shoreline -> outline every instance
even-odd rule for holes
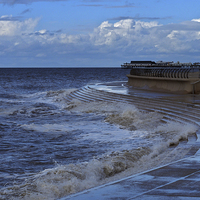
[[[167,93],[163,92],[159,93],[152,90],[142,90],[130,88],[124,85],[126,83],[120,82],[111,83],[102,84],[90,85],[84,88],[84,92],[79,91],[78,97],[75,92],[72,98],[77,97],[80,101],[82,97],[89,98],[95,100],[96,94],[100,98],[106,98],[110,97],[118,101],[122,101],[124,100],[130,103],[131,102],[135,105],[140,109],[150,111],[154,110],[155,111],[164,114],[166,118],[168,118],[196,124],[198,126],[198,130],[196,134],[197,139],[188,140],[189,141],[185,144],[190,146],[191,148],[187,155],[184,155],[188,158],[182,158],[167,164],[155,167],[149,170],[145,171],[117,180],[113,182],[108,183],[71,195],[62,198],[59,200],[72,199],[111,199],[115,198],[120,197],[124,199],[145,199],[153,198],[157,195],[158,198],[167,198],[169,194],[166,193],[165,196],[159,195],[159,192],[153,196],[145,195],[154,191],[167,185],[173,184],[181,180],[187,179],[192,173],[185,174],[185,173],[175,180],[173,181],[167,181],[165,185],[161,184],[157,181],[155,188],[141,192],[136,195],[137,192],[133,193],[135,189],[138,190],[138,178],[141,182],[141,187],[149,185],[148,180],[143,179],[144,175],[153,173],[155,174],[154,179],[160,179],[158,174],[166,168],[165,172],[162,173],[167,174],[168,180],[174,178],[170,176],[172,168],[175,171],[174,165],[181,169],[182,164],[187,161],[188,166],[192,166],[191,159],[195,160],[195,162],[200,163],[200,154],[199,150],[200,146],[200,133],[199,129],[200,123],[198,112],[195,110],[200,110],[200,95],[192,95],[188,94],[184,95]],[[182,189],[183,185],[179,184],[177,191]],[[198,164],[197,167],[195,173],[198,173]],[[179,170],[175,174],[175,176],[179,174]],[[183,168],[183,170],[187,171],[187,168]],[[125,191],[128,186],[129,191]],[[124,183],[126,186],[124,189]],[[200,192],[199,195],[200,198]]]

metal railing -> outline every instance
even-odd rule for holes
[[[194,78],[200,78],[200,69],[198,68],[169,68],[171,67],[165,68],[151,67],[145,68],[132,68],[130,72],[130,75],[140,76],[155,77],[173,78],[179,78],[183,79]]]

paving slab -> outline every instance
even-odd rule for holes
[[[180,160],[176,162],[171,163],[167,165],[156,168],[142,173],[128,177],[118,181],[107,184],[84,191],[61,199],[62,200],[87,200],[85,199],[100,200],[102,199],[107,200],[128,200],[135,199],[139,200],[141,199],[152,200],[163,199],[161,200],[176,199],[186,200],[190,199],[193,200],[200,199],[200,155],[199,151],[194,155]]]

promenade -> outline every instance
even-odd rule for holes
[[[68,199],[73,200],[98,200],[102,199],[107,200],[115,200],[113,199],[124,200],[138,199],[145,200],[152,200],[163,199],[161,200],[176,199],[187,200],[200,199],[200,153],[199,151],[194,155],[189,157],[167,165],[145,172],[126,178],[122,180],[101,186],[73,195],[61,199],[66,200]]]
[[[152,200],[169,200],[177,199],[186,200],[200,199],[200,130],[196,132],[197,141],[188,141],[186,145],[190,145],[191,149],[185,157],[179,160],[152,169],[120,180],[103,185],[68,196],[59,200],[90,200],[129,200],[133,199]],[[116,93],[124,94],[132,98],[130,101],[134,100],[136,104],[138,97],[140,101],[137,106],[142,108],[144,103],[150,98],[148,106],[146,103],[146,108],[155,110],[166,114],[170,118],[178,118],[184,121],[186,120],[199,126],[200,117],[199,116],[199,95],[196,99],[194,103],[191,95],[182,102],[180,101],[180,97],[174,96],[168,97],[168,95],[163,99],[162,95],[158,97],[161,101],[158,101],[150,96],[147,98],[142,99],[136,95],[131,95],[130,90],[127,95],[125,90],[123,93],[123,88],[116,85],[108,87],[99,86],[98,90],[101,91],[105,98],[109,98],[109,94],[107,97],[105,92],[109,92],[113,90],[119,91]],[[82,98],[95,98],[95,94],[93,88],[90,94],[90,88],[73,95],[73,97]],[[98,98],[101,97],[100,92],[98,92]],[[127,100],[129,97],[123,97]],[[120,96],[120,101],[123,100]],[[115,97],[117,100],[117,95]]]

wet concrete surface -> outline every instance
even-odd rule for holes
[[[147,98],[153,98],[168,99],[176,101],[185,102],[195,104],[200,104],[200,94],[181,94],[177,92],[172,93],[168,92],[164,92],[160,90],[156,90],[150,89],[146,87],[142,88],[135,88],[131,86],[128,85],[127,82],[110,82],[106,83],[101,83],[89,86],[98,90],[102,90],[108,92],[122,94],[131,96],[135,96]]]
[[[189,157],[167,165],[159,167],[155,169],[135,175],[129,177],[122,180],[104,185],[73,195],[61,199],[64,200],[70,199],[73,200],[84,200],[88,199],[97,200],[103,199],[108,200],[114,200],[143,199],[151,200],[158,199],[196,199],[200,199],[200,152],[198,152],[194,155]]]
[[[66,199],[75,200],[102,200],[129,200],[133,199],[142,200],[156,200],[160,199],[165,200],[174,200],[172,199],[181,200],[193,200],[200,199],[200,150],[189,153],[192,153],[187,157],[169,164],[152,169],[148,171],[144,172],[110,183],[97,187],[72,195],[63,198],[60,200],[68,200]],[[159,98],[170,99],[170,100],[187,102],[190,104],[188,105],[195,104],[196,107],[200,101],[199,95],[192,95],[182,96],[178,94],[160,93],[156,93],[151,91],[132,89],[129,88],[122,83],[117,83],[104,85],[98,84],[100,85],[93,86],[100,90],[104,90],[108,92],[114,92],[127,95],[139,95],[144,96],[147,98]],[[200,144],[199,136],[200,134],[197,134],[198,138],[196,142],[196,148],[200,149],[199,148]]]

